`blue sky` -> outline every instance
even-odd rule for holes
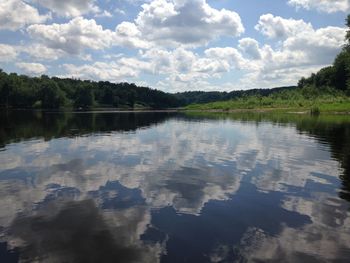
[[[0,5],[0,68],[8,72],[15,72],[34,76],[44,74],[55,76],[116,82],[131,82],[170,92],[190,90],[231,90],[257,88],[269,88],[287,85],[295,85],[300,78],[330,64],[343,45],[345,33],[344,22],[346,16],[350,11],[350,0],[190,0],[36,0],[1,0]]]

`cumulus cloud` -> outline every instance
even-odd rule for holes
[[[302,8],[308,10],[314,9],[320,12],[330,13],[341,12],[349,12],[350,10],[350,2],[347,0],[288,0],[288,4],[297,8]]]
[[[194,46],[204,44],[221,36],[229,36],[233,37],[238,36],[245,31],[239,15],[232,11],[224,9],[218,10],[213,8],[207,4],[205,0],[185,1],[155,0],[150,3],[143,4],[142,9],[135,21],[135,24],[144,37],[148,40],[162,45],[173,46],[180,44]]]
[[[44,22],[52,16],[50,14],[42,15],[39,14],[38,10],[30,5],[23,1],[17,0],[2,0],[0,3],[0,31],[5,29],[13,31],[17,30],[27,25],[31,24],[40,23]]]
[[[27,73],[27,74],[36,75],[42,74],[46,72],[47,70],[47,68],[42,64],[38,63],[34,63],[18,62],[20,63],[16,63],[16,66]]]
[[[344,43],[345,32],[346,32],[345,28],[335,27],[329,27],[314,29],[310,23],[307,23],[302,20],[286,19],[268,14],[261,16],[257,26],[255,27],[263,34],[272,38],[279,37],[283,37],[281,46],[274,49],[268,45],[264,46],[262,51],[264,61],[269,61],[269,66],[282,68],[281,67],[293,65],[297,66],[310,65],[321,65],[331,63],[336,54],[337,54]],[[276,62],[271,64],[272,60]]]
[[[96,0],[58,0],[60,1],[54,0],[34,0],[34,1],[42,6],[47,8],[51,10],[59,15],[69,17],[74,17],[89,13],[96,13],[100,11],[99,7],[95,4]]]
[[[239,47],[243,52],[245,54],[250,58],[255,59],[259,59],[261,58],[261,54],[259,48],[259,43],[255,39],[249,38],[244,38],[240,40],[239,41]]]
[[[246,62],[239,51],[237,49],[229,47],[221,48],[215,47],[217,48],[210,48],[204,51],[205,55],[209,57],[210,58],[221,61],[226,61],[233,65],[237,68],[239,69],[244,67],[244,65]]]
[[[115,30],[116,31],[115,36],[115,40],[114,44],[131,48],[141,48],[146,49],[152,47],[153,45],[143,37],[141,32],[140,31],[134,23],[124,21],[118,25],[117,26]]]
[[[66,53],[61,50],[50,48],[42,44],[33,44],[26,46],[22,46],[18,48],[19,51],[28,54],[32,59],[39,60],[56,60],[64,56],[65,54]]]
[[[331,63],[334,58],[339,51],[341,47],[344,43],[345,29],[337,27],[327,27],[314,30],[310,31],[309,33],[299,34],[288,38],[283,44],[285,49],[292,51],[298,51],[305,52],[308,60],[311,62],[312,61],[316,64],[327,64]]]
[[[223,74],[233,69],[240,69],[245,67],[246,61],[236,49],[227,47],[228,48],[210,48],[204,51],[202,55],[181,47],[172,51],[160,50],[151,50],[146,52],[143,56],[151,61],[151,68],[154,73],[166,74],[166,79],[158,83],[160,89],[169,89],[170,86],[172,91],[182,91],[188,89],[198,89],[198,87],[204,90],[216,89],[206,81],[213,78],[218,78]]]
[[[85,49],[101,50],[116,45],[131,47],[145,48],[150,46],[150,44],[140,39],[141,34],[132,22],[123,22],[116,27],[116,31],[105,29],[93,19],[88,19],[81,17],[77,17],[64,24],[59,24],[55,23],[50,25],[38,24],[32,25],[28,27],[27,31],[32,38],[38,41],[47,48],[62,51],[71,55],[78,55],[83,53]]]
[[[266,36],[270,38],[285,38],[289,36],[296,35],[300,33],[307,33],[313,30],[312,25],[301,20],[289,19],[285,19],[279,16],[275,16],[271,14],[265,14],[260,17],[258,24],[254,28],[259,31]]]
[[[49,25],[38,24],[29,26],[27,31],[32,38],[39,40],[44,43],[47,47],[61,50],[69,54],[80,54],[84,49],[88,48],[97,50],[98,49],[102,49],[110,46],[113,41],[114,33],[110,30],[105,30],[102,26],[97,24],[95,20],[91,19],[86,19],[82,17],[77,17],[65,24],[56,24],[56,23]]]
[[[10,61],[16,58],[18,54],[17,50],[12,46],[4,44],[0,44],[0,61],[5,62]]]
[[[246,61],[236,49],[227,47],[228,48],[210,48],[204,51],[203,54],[197,54],[190,50],[181,47],[171,51],[153,49],[144,53],[143,57],[149,59],[151,62],[152,71],[156,74],[165,74],[166,78],[157,83],[158,88],[170,91],[180,91],[198,89],[199,86],[201,90],[212,90],[219,88],[210,84],[208,81],[214,78],[218,78],[223,74],[233,69],[240,69],[245,67]]]

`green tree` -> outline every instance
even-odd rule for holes
[[[75,95],[74,106],[77,108],[88,108],[94,105],[94,97],[91,85],[87,83],[82,83],[77,89],[75,93]]]
[[[336,88],[341,90],[345,90],[348,88],[350,88],[349,86],[350,76],[350,66],[349,68],[350,62],[350,52],[344,49],[336,58],[334,62],[334,72],[335,86]]]
[[[334,66],[331,66],[323,68],[316,74],[314,81],[315,81],[315,86],[318,87],[326,86],[328,87],[335,86],[335,68]]]
[[[36,102],[37,103],[39,102],[39,104],[42,108],[47,109],[55,109],[59,108],[64,105],[66,99],[65,94],[61,91],[56,82],[53,81],[48,78],[45,78],[41,84],[39,90],[38,95],[39,101]]]

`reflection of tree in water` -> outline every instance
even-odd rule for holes
[[[4,147],[6,144],[32,138],[43,138],[47,140],[60,137],[82,135],[101,132],[125,132],[134,131],[138,129],[151,126],[165,121],[170,117],[175,115],[175,113],[160,112],[146,113],[94,113],[57,113],[21,111],[10,111],[6,112],[0,112],[0,147]]]
[[[84,201],[67,203],[56,213],[53,211],[58,207],[49,209],[46,207],[44,212],[35,216],[23,217],[18,217],[12,224],[9,231],[11,238],[19,243],[19,249],[21,262],[94,262],[156,262],[158,257],[157,248],[145,245],[138,240],[134,240],[133,234],[131,230],[134,226],[129,225],[142,216],[142,212],[139,213],[135,212],[135,218],[131,218],[130,224],[124,224],[118,225],[118,219],[114,224],[103,214],[100,211],[90,199]]]

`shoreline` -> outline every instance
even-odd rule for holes
[[[311,110],[300,109],[300,110],[296,109],[286,108],[270,108],[268,109],[232,109],[228,110],[214,109],[192,109],[184,110],[184,112],[197,112],[218,113],[279,113],[292,114],[307,115],[305,114],[314,115],[326,114],[335,115],[350,115],[350,110],[348,111],[321,111],[317,114],[312,114]]]
[[[188,112],[227,113],[265,113],[278,113],[295,114],[304,115],[308,114],[313,115],[326,114],[335,115],[350,115],[350,109],[345,111],[326,111],[320,110],[320,112],[316,114],[313,114],[311,110],[303,108],[298,109],[296,108],[280,108],[240,109],[192,109],[180,108],[158,109],[135,109],[101,108],[93,108],[84,110],[74,109],[36,109],[14,108],[0,108],[0,112],[13,111],[30,111],[34,112],[57,113],[144,113],[179,112],[184,113]]]

